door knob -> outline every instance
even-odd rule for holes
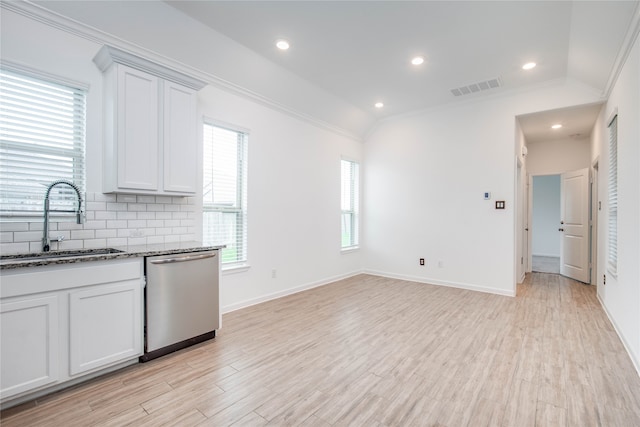
[[[564,228],[559,228],[558,231],[564,231]]]
[[[560,224],[564,224],[564,221],[560,221]]]

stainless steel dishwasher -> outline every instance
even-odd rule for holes
[[[215,332],[219,327],[219,274],[220,268],[218,250],[195,252],[149,257],[145,259],[146,280],[145,299],[145,352],[139,361],[144,362],[186,347],[215,337]]]

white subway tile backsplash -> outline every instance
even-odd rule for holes
[[[95,214],[95,219],[98,220],[112,220],[117,219],[117,216],[118,212],[112,211],[96,211]]]
[[[28,231],[29,229],[29,223],[27,222],[2,222],[4,223],[0,223],[0,230],[3,231]]]
[[[17,231],[13,233],[13,242],[27,242],[32,241],[41,240],[43,235],[41,231],[21,231],[19,232]]]
[[[127,203],[107,203],[107,207],[106,205],[107,210],[114,211],[126,211],[127,209]]]
[[[101,248],[107,247],[107,239],[87,239],[85,240],[84,241],[84,248],[88,249]]]
[[[101,229],[105,229],[106,227],[106,221],[102,220],[92,220],[90,221],[86,221],[84,224],[84,229],[95,229],[93,230]]]
[[[107,228],[126,228],[127,226],[127,221],[125,220],[112,220],[106,222]]]
[[[83,228],[83,224],[78,224],[74,222],[59,222],[58,225],[58,230],[78,230]]]
[[[94,194],[94,200],[97,201],[111,202],[115,202],[117,198],[115,194],[114,194],[92,193]]]
[[[136,203],[137,201],[137,196],[135,195],[121,194],[117,194],[116,199],[118,203]]]
[[[107,203],[105,202],[87,202],[86,206],[86,210],[89,211],[103,211],[107,209]]]
[[[112,238],[117,237],[117,229],[105,229],[101,230],[96,230],[95,237],[99,239],[104,238]]]
[[[164,211],[164,204],[148,204],[147,207],[147,211],[156,211],[154,212]]]
[[[83,199],[85,211],[85,223],[79,225],[69,220],[60,221],[52,217],[49,226],[52,250],[67,249],[92,248],[138,244],[146,244],[199,240],[196,236],[196,220],[197,216],[194,197],[180,197],[106,194],[98,193],[87,193]],[[8,253],[40,252],[41,248],[43,221],[39,218],[31,221],[0,223],[0,252]],[[58,237],[64,238],[61,242],[57,241]]]
[[[127,244],[127,238],[108,238],[107,241],[107,245],[108,247],[119,246],[126,246]]]
[[[148,196],[141,195],[137,196],[137,203],[155,203],[155,196]]]
[[[127,222],[127,227],[131,229],[132,228],[142,228],[147,227],[147,221],[145,220],[130,220],[128,221]]]
[[[156,213],[154,212],[137,212],[137,218],[143,220],[141,219],[148,220],[155,220],[156,216]]]
[[[92,239],[95,237],[95,230],[72,230],[71,233],[71,240],[75,240]]]
[[[158,244],[165,243],[164,236],[151,236],[147,237],[147,244]]]
[[[57,243],[57,248],[54,250],[61,250],[78,249],[82,249],[83,247],[83,240],[65,240]]]
[[[122,220],[128,220],[137,219],[137,213],[135,212],[124,211],[120,211],[118,212],[117,213],[117,219]]]

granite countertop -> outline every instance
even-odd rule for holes
[[[95,261],[136,257],[154,256],[215,250],[224,248],[224,245],[206,246],[199,242],[180,242],[160,244],[121,246],[111,248],[91,249],[81,249],[5,255],[0,256],[0,270],[60,264],[67,264],[91,261]]]

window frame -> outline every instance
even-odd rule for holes
[[[609,165],[608,176],[608,195],[607,212],[608,216],[607,223],[607,270],[613,277],[617,277],[618,257],[618,215],[619,211],[618,200],[619,196],[618,189],[618,113],[616,108],[607,122],[607,127],[609,135],[609,148],[608,153],[609,157],[608,161]]]
[[[349,252],[359,249],[360,245],[360,205],[361,179],[360,162],[351,158],[342,157],[340,161],[340,214],[341,234],[340,240],[341,252]],[[343,164],[347,162],[350,166],[350,181],[348,187],[349,193],[349,197],[351,201],[351,209],[343,209],[342,202],[345,196],[343,192],[345,185],[343,173]],[[344,237],[344,233],[343,228],[345,215],[349,215],[349,219],[351,231],[349,244],[345,245],[343,241]]]
[[[236,228],[240,227],[240,232],[237,237],[237,245],[241,250],[242,255],[233,261],[224,261],[224,248],[221,252],[221,266],[223,271],[236,270],[240,270],[248,267],[248,232],[247,209],[247,201],[248,151],[248,140],[250,133],[248,129],[228,123],[206,117],[202,120],[203,163],[204,160],[205,129],[208,126],[236,133],[238,137],[242,136],[242,141],[237,142],[242,145],[239,151],[236,169],[237,176],[236,189],[236,207],[231,207],[224,204],[206,203],[204,199],[204,189],[203,187],[202,202],[203,224],[202,233],[203,243],[205,239],[204,215],[209,212],[216,212],[236,215]],[[204,162],[202,184],[204,185]],[[215,244],[224,244],[222,243],[212,243]]]
[[[44,159],[51,156],[68,157],[71,165],[61,176],[38,179],[33,175],[32,182],[42,185],[41,195],[35,196],[34,192],[29,204],[29,197],[23,198],[26,209],[0,210],[0,222],[31,221],[42,217],[44,208],[43,201],[47,186],[57,179],[64,179],[73,182],[81,191],[83,202],[83,212],[85,204],[87,161],[86,161],[88,122],[87,108],[89,100],[89,85],[5,60],[0,60],[0,68],[4,73],[16,75],[19,79],[32,80],[35,87],[46,87],[56,90],[69,91],[73,96],[72,111],[75,118],[72,122],[73,136],[68,140],[73,144],[71,148],[57,147],[40,147],[36,144],[29,146],[25,145],[24,150],[15,147],[21,145],[19,142],[2,142],[3,148],[16,154],[20,153],[41,155]],[[76,196],[62,186],[62,190],[55,192],[57,210],[68,206],[74,210],[77,203]],[[52,212],[51,217],[59,221],[76,220],[75,214],[71,213]],[[43,162],[49,172],[60,167],[59,161]],[[38,126],[48,125],[48,120],[40,119],[33,122]],[[44,138],[46,133],[41,132],[33,134],[36,141],[41,134]],[[64,124],[54,128],[56,132],[61,132]],[[20,162],[24,165],[33,164],[32,161]],[[19,108],[13,112],[19,112]],[[16,84],[12,83],[10,87]]]

